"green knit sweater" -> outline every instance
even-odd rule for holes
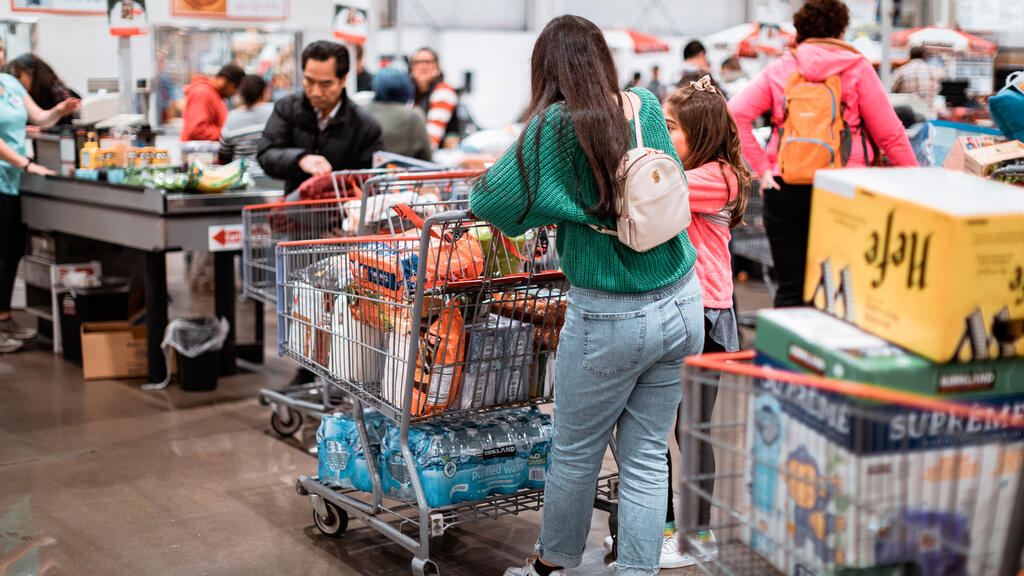
[[[509,149],[474,187],[470,197],[470,206],[474,215],[494,225],[508,236],[517,236],[532,228],[558,224],[556,245],[563,271],[572,286],[618,293],[640,293],[660,288],[678,280],[692,268],[696,259],[696,252],[685,231],[669,242],[643,253],[637,253],[613,236],[595,232],[588,224],[614,226],[614,222],[602,222],[584,212],[584,207],[596,205],[598,196],[597,185],[563,104],[551,105],[543,119],[534,118],[523,134],[523,154],[535,200],[526,217],[520,222],[526,203],[526,188],[518,166],[515,146]],[[665,151],[678,161],[658,99],[646,89],[630,89],[641,98],[640,120],[645,146]],[[539,131],[539,160],[534,154]]]

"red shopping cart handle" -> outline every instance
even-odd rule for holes
[[[976,419],[983,422],[992,422],[1010,428],[1024,428],[1024,417],[1010,413],[996,412],[989,407],[977,407],[964,403],[972,399],[964,399],[960,402],[898,390],[877,385],[839,380],[751,364],[756,355],[755,351],[713,353],[687,358],[685,364],[698,368],[793,384],[840,394],[878,403],[897,405],[904,408],[951,414],[967,419]]]
[[[530,278],[535,281],[543,282],[548,281],[560,281],[566,278],[561,270],[550,270],[535,273],[531,276],[529,273],[518,273],[496,278],[488,279],[486,281],[491,287],[499,287],[510,285],[521,284],[524,279]],[[428,290],[437,287],[442,287],[455,290],[466,289],[474,289],[482,287],[485,282],[483,278],[475,278],[471,279],[434,282],[424,287]]]
[[[450,171],[426,172],[412,172],[399,175],[396,179],[398,181],[406,181],[413,180],[417,181],[424,180],[435,180],[460,179],[476,177],[484,172],[483,170],[452,170]]]

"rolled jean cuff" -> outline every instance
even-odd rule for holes
[[[545,549],[539,539],[535,546],[534,552],[538,558],[542,559],[544,562],[564,568],[574,568],[580,565],[582,561],[582,555],[571,556]]]
[[[629,566],[624,566],[620,564],[616,564],[616,576],[654,576],[659,573],[659,567],[651,568],[644,568]]]

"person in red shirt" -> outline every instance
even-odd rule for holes
[[[218,141],[228,112],[224,99],[234,97],[246,72],[236,64],[226,64],[213,79],[198,74],[193,76],[191,84],[185,86],[184,91],[186,102],[182,116],[183,124],[180,138],[182,142],[195,141]]]

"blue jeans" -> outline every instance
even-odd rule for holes
[[[545,562],[571,568],[580,564],[591,522],[596,485],[606,448],[616,424],[620,478],[618,524],[618,575],[656,575],[662,546],[668,484],[667,450],[669,437],[681,397],[681,367],[684,359],[702,351],[704,326],[701,285],[692,269],[683,279],[661,289],[641,294],[620,294],[573,288],[569,292],[565,323],[560,335],[556,363],[552,458],[545,493],[541,534],[537,544],[537,553]]]

